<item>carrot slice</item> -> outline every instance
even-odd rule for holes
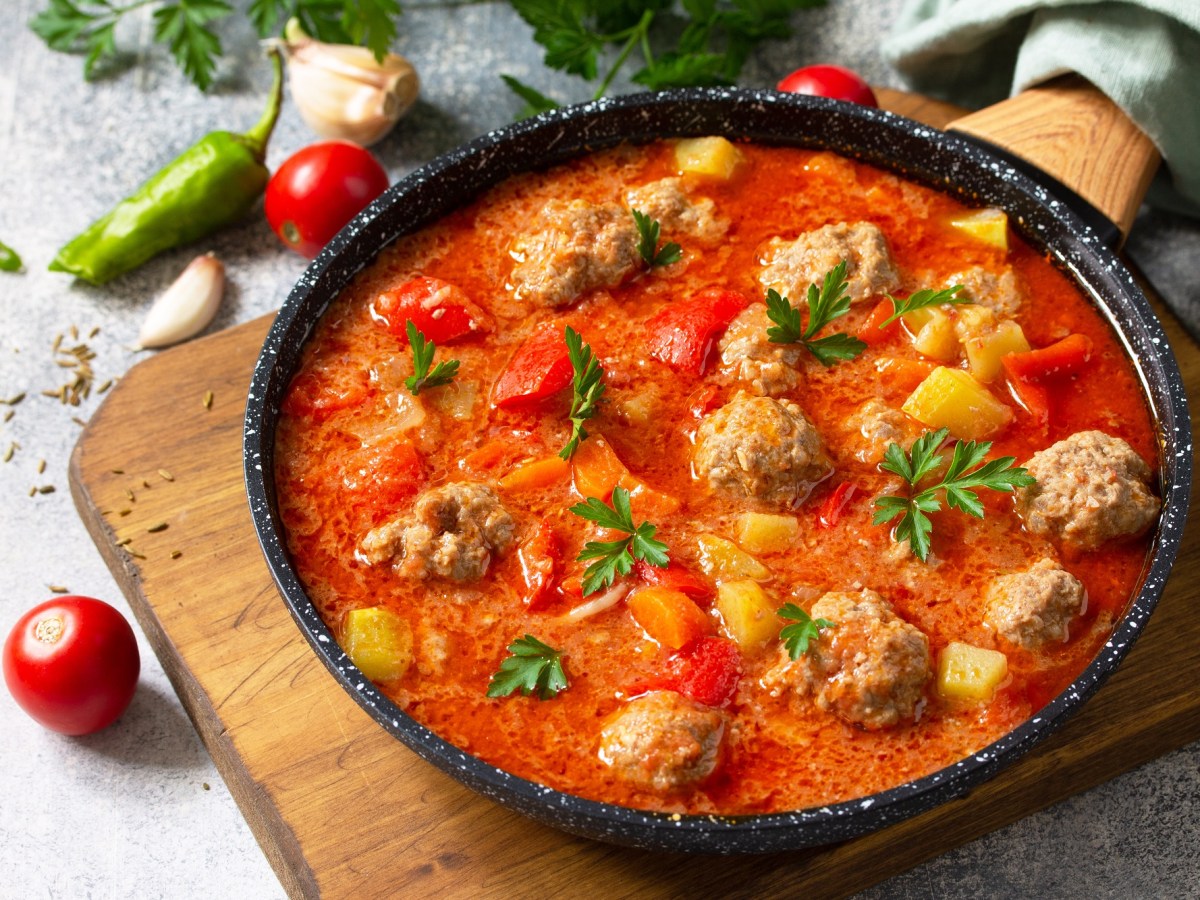
[[[681,591],[658,587],[645,587],[634,592],[627,597],[626,604],[634,618],[648,636],[663,646],[678,650],[693,644],[712,631],[712,624],[707,615]]]
[[[1094,343],[1085,334],[1072,334],[1046,347],[1028,351],[1007,354],[1002,359],[1002,364],[1010,377],[1027,381],[1035,381],[1050,377],[1074,374],[1081,370],[1091,358]]]

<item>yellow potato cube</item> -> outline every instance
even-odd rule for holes
[[[748,512],[740,516],[735,525],[735,534],[737,542],[743,549],[753,553],[778,553],[784,551],[795,542],[799,535],[799,524],[794,516]]]
[[[342,647],[353,663],[372,681],[382,683],[394,681],[402,677],[413,661],[413,638],[409,624],[390,610],[380,607],[353,609],[345,615],[342,627]]]
[[[770,570],[752,556],[744,551],[731,541],[711,534],[703,534],[698,537],[699,557],[698,561],[702,570],[719,582],[743,579],[765,580],[770,577]]]
[[[1007,320],[998,323],[992,332],[970,335],[963,339],[963,343],[971,373],[977,380],[985,383],[993,381],[1002,373],[1001,358],[1008,353],[1029,351],[1030,347],[1020,326],[1015,321]]]
[[[753,580],[728,581],[719,585],[716,603],[727,633],[743,650],[753,650],[777,636],[782,624],[776,615],[774,605],[763,589]]]
[[[954,321],[944,310],[927,307],[920,311],[928,314],[925,322],[917,332],[913,340],[914,348],[924,356],[944,362],[958,360],[960,349],[959,339],[955,331]]]
[[[954,228],[984,243],[1005,251],[1008,249],[1008,236],[1007,215],[1002,209],[986,208],[951,218],[949,224]]]
[[[959,642],[951,642],[939,653],[937,687],[940,695],[947,698],[969,700],[990,700],[1000,684],[1007,676],[1007,657],[1000,652]]]
[[[734,144],[721,136],[682,139],[676,144],[675,151],[676,160],[680,173],[706,176],[726,180],[731,179],[742,160],[742,156]]]
[[[947,428],[955,438],[970,440],[982,440],[998,432],[1012,420],[1013,413],[1009,406],[998,400],[966,371],[944,367],[937,368],[919,384],[902,406],[902,410],[932,429]]]

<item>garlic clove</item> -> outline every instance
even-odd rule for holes
[[[293,100],[305,123],[321,137],[351,140],[363,146],[369,146],[384,137],[416,101],[419,91],[419,77],[411,64],[401,56],[391,53],[379,62],[371,51],[358,46],[324,43],[309,37],[294,18],[286,25],[282,46],[288,59],[289,87]]]
[[[153,349],[167,346],[195,336],[213,320],[223,297],[225,285],[225,270],[223,264],[211,253],[196,257],[156,301],[148,312],[139,332],[137,349]]]

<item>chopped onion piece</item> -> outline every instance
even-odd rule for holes
[[[616,583],[608,590],[594,599],[575,607],[560,618],[569,622],[577,622],[610,608],[622,600],[629,590],[628,584],[622,583]]]

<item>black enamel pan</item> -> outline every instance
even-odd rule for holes
[[[555,111],[484,136],[434,160],[395,185],[347,226],[315,260],[289,295],[266,339],[252,382],[245,420],[245,477],[253,518],[269,568],[300,629],[333,676],[376,721],[413,751],[474,790],[542,822],[584,836],[647,849],[713,853],[761,853],[827,844],[875,830],[946,802],[989,778],[1056,730],[1105,682],[1140,633],[1160,596],[1180,545],[1191,480],[1191,428],[1180,373],[1161,327],[1129,272],[1070,201],[976,144],[880,110],[767,91],[695,89],[629,96]],[[300,359],[301,347],[327,305],[385,245],[432,222],[514,173],[545,167],[595,149],[663,137],[711,135],[834,150],[955,195],[972,205],[1002,206],[1018,230],[1076,280],[1120,336],[1136,366],[1161,435],[1160,487],[1164,508],[1142,584],[1102,652],[1072,684],[1029,721],[980,752],[931,775],[870,796],[824,807],[777,814],[716,818],[643,812],[566,795],[508,774],[453,747],[407,716],[363,677],[342,652],[298,580],[287,553],[272,480],[274,437],[281,399]]]

